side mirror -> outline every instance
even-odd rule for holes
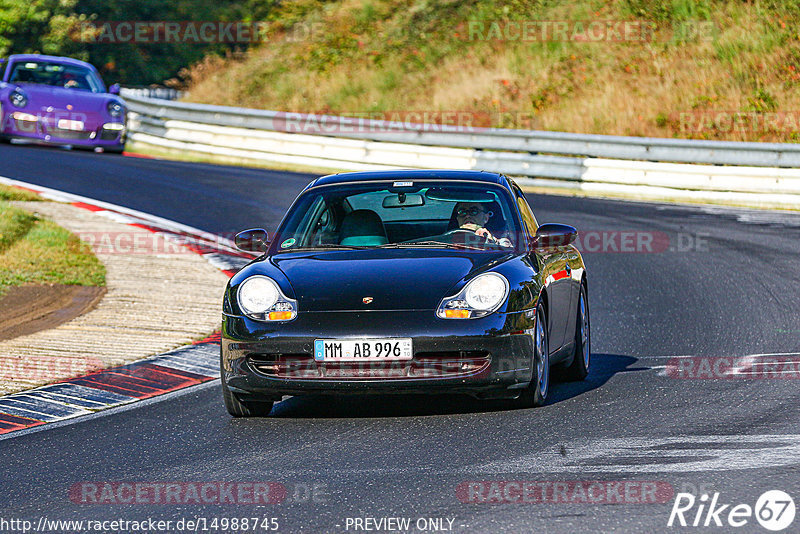
[[[117,83],[113,84],[109,87],[109,94],[115,95],[119,95],[120,93],[120,85]]]
[[[235,246],[242,251],[251,252],[266,252],[269,244],[269,237],[267,231],[260,228],[256,228],[243,231],[235,235],[234,240]]]
[[[577,236],[577,229],[571,226],[562,224],[549,223],[541,225],[537,230],[536,234],[531,240],[531,246],[536,249],[546,249],[559,247],[569,245],[574,242]]]

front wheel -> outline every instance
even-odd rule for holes
[[[98,148],[102,148],[104,153],[112,154],[116,154],[118,155],[123,153],[125,148],[124,144],[120,145],[118,145],[98,147]]]
[[[251,401],[245,402],[240,401],[232,391],[228,387],[225,380],[223,371],[221,375],[221,384],[224,404],[229,414],[234,417],[267,417],[271,411],[274,403],[270,401],[260,402]]]
[[[564,370],[564,379],[570,381],[577,381],[584,380],[588,374],[590,364],[591,352],[591,335],[588,302],[588,297],[585,285],[581,284],[580,294],[577,309],[577,313],[575,339],[575,346],[572,363]]]
[[[518,406],[524,408],[543,406],[547,401],[549,392],[550,378],[549,345],[549,337],[543,304],[539,303],[537,307],[536,321],[534,329],[534,352],[532,360],[533,371],[530,384],[523,392],[517,400]]]

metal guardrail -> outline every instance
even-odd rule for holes
[[[713,141],[579,134],[543,131],[487,128],[423,124],[412,124],[323,115],[304,114],[155,100],[143,98],[126,90],[122,90],[131,110],[139,114],[197,123],[272,131],[284,131],[345,138],[421,145],[524,152],[531,153],[665,162],[795,168],[800,166],[800,144],[758,143]]]
[[[713,202],[764,207],[800,209],[800,168],[780,168],[790,161],[800,162],[800,147],[793,145],[691,141],[488,129],[465,133],[453,127],[434,125],[413,125],[353,119],[191,104],[141,98],[123,91],[129,107],[129,140],[167,150],[205,154],[217,160],[279,163],[337,170],[424,168],[478,169],[518,176],[519,185],[643,199]],[[769,167],[767,161],[780,162]]]

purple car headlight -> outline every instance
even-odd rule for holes
[[[28,101],[27,97],[23,91],[19,89],[14,89],[9,95],[9,99],[12,105],[19,108],[23,108],[27,105]]]
[[[113,118],[119,118],[123,116],[125,111],[123,105],[119,102],[111,100],[107,104],[107,111],[109,115]]]

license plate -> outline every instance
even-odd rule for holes
[[[315,340],[315,346],[314,357],[316,361],[323,362],[379,362],[409,360],[413,359],[412,342],[411,338],[397,338],[393,339],[355,339],[351,340],[321,339]]]
[[[77,131],[83,131],[84,127],[84,122],[76,120],[60,119],[57,124],[59,129]]]

